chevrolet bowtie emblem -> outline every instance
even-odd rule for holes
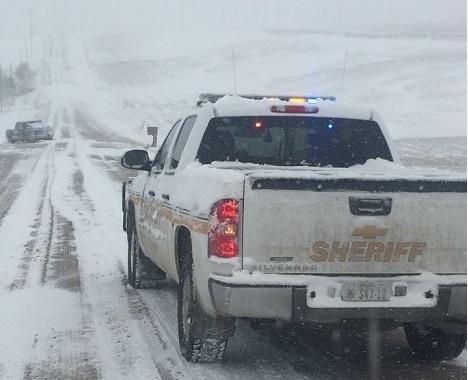
[[[360,236],[364,239],[375,239],[379,236],[384,236],[386,233],[388,229],[386,228],[379,228],[373,225],[366,225],[364,226],[359,228],[355,228],[352,233],[352,236]]]

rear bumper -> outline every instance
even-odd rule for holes
[[[251,275],[243,273],[232,277],[212,275],[209,280],[209,289],[213,306],[217,314],[226,316],[239,317],[276,319],[299,322],[334,323],[354,319],[385,319],[401,323],[425,321],[440,322],[449,320],[466,323],[466,276],[460,275],[424,275],[372,278],[374,280],[390,281],[395,284],[407,287],[407,294],[403,296],[392,296],[390,301],[358,303],[342,301],[340,295],[340,283],[351,280],[349,277],[279,275]],[[353,277],[351,279],[369,280],[369,277]],[[335,287],[335,295],[331,297],[330,286]]]

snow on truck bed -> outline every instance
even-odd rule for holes
[[[236,162],[215,162],[210,165],[203,165],[196,163],[185,169],[190,170],[195,167],[201,167],[207,170],[213,169],[224,170],[243,170],[250,174],[254,174],[261,173],[262,178],[298,178],[313,179],[326,177],[339,179],[344,178],[355,178],[375,180],[390,180],[394,179],[411,180],[424,180],[443,181],[466,180],[466,174],[435,169],[408,167],[379,158],[368,160],[364,165],[357,165],[347,168],[317,167],[293,166],[286,167],[284,166],[262,165]],[[211,172],[211,176],[215,172]]]
[[[225,198],[243,198],[243,183],[245,175],[258,176],[262,178],[325,179],[353,179],[357,178],[368,180],[413,180],[436,181],[466,181],[466,174],[426,168],[410,168],[381,159],[373,159],[368,161],[363,165],[356,165],[350,168],[290,167],[252,164],[237,162],[215,162],[209,165],[203,165],[198,162],[191,163],[178,174],[179,178],[183,178],[183,186],[174,185],[171,194],[171,201],[175,206],[203,216],[208,215],[211,206],[216,201]]]

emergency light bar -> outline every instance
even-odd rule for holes
[[[319,100],[324,101],[336,101],[336,96],[290,96],[268,95],[235,95],[246,99],[259,100],[267,99],[274,100],[279,100],[294,103],[309,103],[316,104]],[[220,99],[225,96],[233,96],[233,94],[218,94],[204,93],[199,95],[199,99],[197,102],[197,106],[201,106],[207,103],[216,103]]]

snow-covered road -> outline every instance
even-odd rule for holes
[[[360,338],[344,339],[331,332],[313,332],[281,327],[273,331],[254,331],[246,321],[239,321],[236,335],[230,343],[225,363],[215,365],[194,365],[183,361],[178,352],[176,317],[176,283],[168,281],[157,289],[134,290],[126,286],[126,238],[121,228],[120,197],[121,180],[129,175],[117,166],[121,152],[138,144],[130,138],[112,132],[112,126],[103,124],[83,95],[65,39],[56,38],[49,41],[43,53],[48,55],[41,73],[43,86],[29,104],[32,113],[56,126],[56,139],[50,142],[20,145],[0,144],[0,379],[243,379],[359,379],[380,374],[384,378],[417,379],[466,378],[466,352],[456,361],[444,363],[424,362],[412,356],[400,330],[388,332],[382,337],[381,354],[377,361],[369,361],[365,349],[356,349]],[[447,166],[463,170],[459,163],[466,153],[466,143],[455,138],[444,140],[408,140],[399,142],[405,162],[420,162],[431,156],[431,165],[442,167]]]

